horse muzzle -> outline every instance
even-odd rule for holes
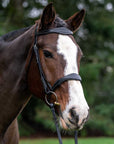
[[[84,110],[82,114],[80,114],[80,110],[76,110],[78,109],[76,107],[72,107],[67,114],[64,112],[63,113],[61,118],[60,116],[60,124],[62,128],[66,130],[70,129],[74,129],[78,130],[82,129],[85,123],[88,119],[89,115],[89,109],[85,110]]]

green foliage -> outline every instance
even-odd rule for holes
[[[113,121],[110,121],[112,120],[105,118],[107,117],[99,117],[97,114],[95,118],[94,116],[94,119],[90,119],[87,125],[87,132],[86,137],[87,135],[91,136],[95,135],[96,136],[101,136],[102,135],[107,136],[108,135],[109,136],[113,136],[114,126],[113,125]]]
[[[19,126],[19,130],[20,136],[28,136],[26,137],[30,136],[30,135],[35,133],[35,131],[33,127],[32,127],[23,120],[22,115],[19,115],[18,120],[19,124],[20,122]]]

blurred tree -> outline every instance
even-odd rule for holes
[[[10,0],[10,1],[6,9],[4,10],[6,10],[5,13],[6,14],[8,19],[9,19],[9,21],[13,23],[20,24],[22,23],[23,19],[24,10],[22,4],[24,0]]]
[[[5,20],[7,24],[12,23],[14,23],[20,25],[22,23],[23,19],[24,10],[22,4],[24,0],[15,0],[17,1],[13,0],[9,0],[11,1],[5,0],[3,1],[2,2],[2,6],[3,16],[5,16]]]
[[[32,18],[33,19],[35,19],[36,13],[38,13],[38,9],[45,7],[43,6],[47,4],[47,1],[44,0],[44,2],[40,0],[31,0],[33,1],[29,0],[2,0],[1,4],[0,4],[2,15],[3,16],[6,18],[4,19],[7,25],[9,24],[18,25],[18,27],[22,27],[24,24],[29,25],[25,22],[26,18],[28,20]],[[30,12],[34,12],[33,13],[31,17]],[[40,12],[39,14],[41,14]]]

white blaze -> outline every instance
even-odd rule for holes
[[[80,82],[75,80],[70,80],[72,81],[68,81],[69,95],[69,101],[66,107],[66,108],[63,113],[63,116],[67,123],[70,123],[67,120],[67,119],[69,116],[69,110],[73,107],[77,108],[76,109],[76,112],[79,116],[79,123],[81,123],[83,119],[87,117],[88,113],[88,110],[89,108],[84,96],[83,90]],[[78,50],[78,49],[76,45],[69,36],[67,36],[59,34],[57,44],[57,50],[58,54],[62,54],[64,58],[65,62],[66,60],[66,65],[64,71],[64,76],[72,73],[76,73],[78,74],[77,56]]]

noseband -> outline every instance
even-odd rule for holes
[[[45,98],[46,102],[50,107],[52,111],[55,122],[56,127],[59,140],[60,144],[62,144],[61,136],[59,130],[57,122],[57,118],[56,118],[54,106],[58,104],[59,106],[59,103],[57,101],[57,96],[54,91],[63,83],[66,81],[71,80],[81,81],[81,77],[77,74],[76,73],[72,73],[61,78],[56,81],[52,87],[51,85],[46,79],[43,71],[42,68],[40,60],[39,51],[39,47],[37,45],[37,37],[43,35],[54,33],[65,35],[73,35],[73,32],[68,29],[64,27],[60,27],[46,30],[44,30],[37,32],[38,26],[37,26],[35,30],[35,38],[34,45],[33,47],[36,58],[37,64],[40,74],[41,79],[44,89],[46,97]],[[48,99],[47,101],[47,96],[51,96],[53,94],[55,96],[56,100],[54,104],[53,103],[49,103]],[[77,132],[75,135],[75,144],[77,144]]]

